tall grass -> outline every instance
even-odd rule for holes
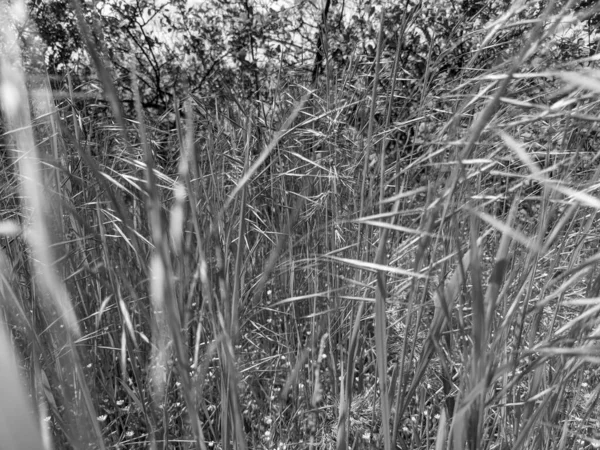
[[[172,127],[142,109],[135,66],[131,82],[134,110],[126,109],[75,2],[80,28],[111,111],[100,113],[70,76],[52,83],[63,88],[52,91],[47,77],[25,73],[14,27],[2,27],[1,106],[6,131],[2,151],[1,293],[3,317],[0,333],[0,446],[15,449],[58,448],[245,448],[560,449],[598,446],[598,301],[600,294],[596,192],[600,171],[595,150],[599,87],[594,56],[555,63],[552,55],[558,24],[569,16],[571,6],[548,5],[532,22],[519,22],[523,8],[517,4],[472,37],[478,46],[455,77],[442,76],[443,61],[430,56],[422,74],[407,81],[397,55],[391,65],[384,64],[382,44],[369,66],[352,59],[344,69],[330,66],[318,83],[283,83],[274,95],[277,113],[266,121],[253,106],[234,101],[224,106],[192,94],[174,103]],[[497,43],[518,26],[523,28],[508,59],[495,63]],[[2,6],[16,26],[26,19],[16,3]],[[417,10],[407,13],[400,29],[409,29]],[[265,133],[265,123],[281,123],[272,133]]]

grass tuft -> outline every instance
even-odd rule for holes
[[[84,19],[79,1],[71,3],[109,109],[99,106],[72,74],[56,79],[27,73],[14,27],[3,27],[0,102],[4,124],[0,189],[0,293],[2,316],[0,331],[0,400],[0,439],[10,449],[74,448],[315,449],[470,449],[589,448],[597,444],[599,299],[597,186],[600,173],[596,156],[599,88],[595,55],[557,60],[561,23],[585,19],[550,1],[532,20],[523,20],[529,4],[516,2],[495,18],[459,37],[448,48],[430,49],[421,64],[401,59],[407,33],[398,34],[394,57],[384,48],[386,10],[379,15],[378,45],[367,65],[356,53],[343,67],[327,56],[325,70],[308,85],[298,74],[284,74],[264,88],[273,100],[269,108],[253,100],[186,93],[159,117],[143,107],[137,70],[132,66],[126,102]],[[446,60],[467,42],[470,50],[450,77]],[[422,5],[405,13],[399,26],[404,32],[413,28]],[[4,10],[17,25],[27,18],[3,4]]]

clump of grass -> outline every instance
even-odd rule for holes
[[[207,102],[192,94],[173,105],[174,130],[142,110],[134,67],[131,82],[134,111],[125,111],[75,1],[80,28],[111,109],[111,116],[94,116],[91,104],[79,109],[78,87],[66,76],[63,93],[52,92],[41,76],[28,85],[11,27],[2,30],[2,112],[10,154],[3,169],[1,289],[5,329],[0,330],[0,397],[15,409],[0,408],[0,439],[12,448],[349,448],[578,448],[598,442],[593,422],[598,400],[596,339],[599,294],[595,188],[600,174],[595,155],[582,144],[595,142],[597,79],[583,64],[595,64],[595,56],[554,66],[545,53],[556,39],[556,26],[570,11],[547,6],[519,39],[519,48],[503,63],[480,62],[508,32],[521,25],[519,5],[512,6],[474,41],[478,46],[454,80],[435,82],[444,62],[430,57],[402,112],[391,101],[401,91],[398,56],[392,66],[382,65],[382,39],[371,67],[332,70],[310,86],[287,86],[279,92],[275,133],[265,136],[258,124],[264,122],[252,104],[233,102],[206,124]],[[410,28],[415,11],[405,16],[401,29]]]

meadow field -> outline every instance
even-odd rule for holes
[[[159,113],[144,106],[137,68],[127,80],[113,78],[111,65],[80,21],[81,36],[90,56],[91,77],[33,69],[19,26],[28,20],[22,3],[3,1],[2,10],[14,25],[2,27],[1,51],[0,232],[0,449],[354,449],[451,450],[586,449],[600,447],[600,346],[599,160],[600,58],[590,22],[596,10],[574,10],[575,2],[513,2],[500,14],[472,25],[472,45],[459,66],[447,69],[448,53],[426,57],[422,65],[403,65],[399,53],[378,44],[371,60],[349,57],[343,65],[327,58],[322,72],[271,79],[269,104],[253,103],[235,95],[187,92]],[[407,10],[395,47],[416,16]],[[381,45],[386,8],[377,17]],[[125,102],[123,84],[132,96]]]

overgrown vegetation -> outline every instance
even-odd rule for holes
[[[598,446],[598,319],[600,288],[597,219],[600,171],[596,149],[600,86],[594,37],[595,15],[574,2],[461,3],[461,21],[450,15],[428,28],[439,46],[421,47],[411,30],[425,17],[441,17],[435,3],[423,2],[372,10],[368,22],[356,19],[352,29],[373,29],[374,45],[343,46],[322,27],[312,70],[292,74],[290,60],[264,77],[232,81],[223,97],[180,83],[173,70],[169,88],[153,97],[142,57],[133,65],[108,63],[97,28],[87,26],[87,5],[53,5],[79,25],[74,45],[86,44],[90,72],[40,77],[41,61],[19,43],[36,42],[29,34],[17,34],[26,18],[20,2],[0,2],[12,25],[2,28],[1,104],[3,120],[0,243],[2,322],[0,333],[0,446],[15,449],[57,448],[342,449],[584,449]]]

